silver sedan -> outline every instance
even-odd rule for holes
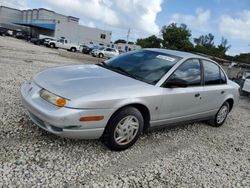
[[[142,132],[152,128],[195,121],[208,120],[212,125],[217,127],[222,125],[226,119],[227,115],[238,102],[239,98],[239,86],[228,79],[223,69],[215,62],[207,58],[189,53],[162,49],[144,49],[123,54],[99,64],[93,65],[82,65],[58,67],[48,69],[36,75],[29,81],[22,84],[21,89],[21,94],[24,107],[26,108],[30,117],[36,125],[45,130],[54,134],[64,137],[86,139],[95,139],[102,138],[103,142],[112,150],[120,150],[127,149],[135,143]]]

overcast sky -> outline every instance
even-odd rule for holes
[[[63,14],[79,17],[81,24],[89,26],[113,31],[113,40],[120,38],[126,38],[128,28],[131,28],[130,40],[134,41],[139,37],[145,37],[154,34],[159,35],[160,30],[163,25],[167,25],[172,22],[181,23],[185,23],[192,30],[192,38],[209,33],[210,32],[214,35],[216,44],[220,42],[222,36],[226,37],[232,46],[228,53],[234,55],[239,53],[250,52],[250,0],[0,0],[0,5],[8,6],[21,9],[32,8],[47,8]]]

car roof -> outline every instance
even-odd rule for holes
[[[177,56],[183,58],[198,58],[209,59],[204,56],[202,56],[195,54],[187,52],[180,51],[174,50],[165,49],[155,48],[146,48],[146,50],[154,51],[156,52],[165,53],[165,54]]]

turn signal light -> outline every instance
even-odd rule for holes
[[[56,104],[60,107],[64,107],[66,104],[66,100],[62,98],[58,98],[56,101]]]
[[[82,117],[78,120],[81,121],[99,121],[104,119],[104,116],[90,116],[88,117]]]

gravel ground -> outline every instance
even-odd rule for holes
[[[97,62],[94,58],[80,54],[74,54],[60,50],[55,50],[30,44],[26,42],[6,37],[0,37],[0,187],[130,187],[250,187],[250,100],[242,98],[239,105],[229,116],[224,126],[217,128],[211,127],[203,123],[190,124],[175,128],[156,131],[142,135],[133,148],[120,152],[111,152],[99,141],[90,141],[63,139],[48,133],[36,127],[25,113],[21,103],[19,91],[21,83],[45,68],[63,65]]]

